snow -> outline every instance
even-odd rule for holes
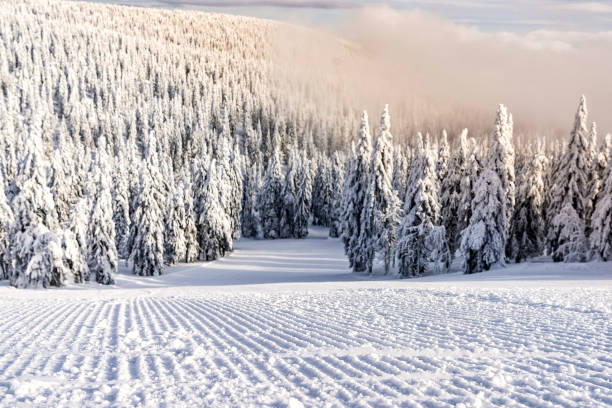
[[[124,267],[110,287],[92,283],[51,290],[16,290],[3,282],[0,291],[0,406],[272,406],[276,407],[373,406],[382,407],[411,406],[609,406],[612,402],[612,370],[610,324],[612,300],[612,263],[555,264],[543,259],[468,276],[457,273],[402,280],[378,275],[371,277],[350,273],[339,239],[326,239],[327,230],[313,229],[307,240],[237,241],[234,254],[214,262],[167,267],[165,276],[135,277]]]

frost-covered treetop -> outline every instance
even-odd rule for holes
[[[588,113],[586,97],[582,94],[580,101],[578,109],[576,113],[574,127],[572,134],[572,138],[579,134],[586,138],[586,136],[588,133],[587,123]]]
[[[383,112],[381,116],[381,133],[390,132],[391,126],[391,124],[389,110],[388,104],[386,104],[384,108]]]
[[[359,139],[358,143],[361,145],[371,145],[371,137],[368,119],[367,111],[364,110],[362,113],[359,132]]]

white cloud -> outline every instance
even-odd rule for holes
[[[562,10],[574,11],[592,13],[612,13],[612,5],[607,4],[599,2],[576,2],[568,4],[559,4],[552,7]]]

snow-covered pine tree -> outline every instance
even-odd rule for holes
[[[199,221],[204,219],[204,205],[206,198],[206,194],[205,187],[207,182],[208,172],[210,167],[210,163],[207,156],[200,156],[195,159],[197,161],[194,165],[194,178],[192,187],[194,199],[194,220],[197,233],[198,251],[198,257],[200,257],[201,250],[200,246],[200,232],[203,228],[203,224],[202,226]]]
[[[442,135],[440,142],[437,156],[436,171],[438,179],[438,185],[441,186],[442,185],[442,181],[446,179],[449,170],[450,154],[450,147],[448,142],[448,138],[446,130],[443,130]]]
[[[16,194],[12,201],[14,220],[10,234],[10,255],[12,262],[10,274],[10,284],[18,288],[33,287],[49,287],[52,283],[58,286],[62,284],[62,274],[55,274],[62,269],[53,270],[53,266],[62,260],[61,248],[57,239],[51,231],[58,229],[57,216],[52,194],[48,186],[48,164],[41,150],[42,142],[40,135],[40,127],[32,126],[28,135],[23,141],[23,146],[17,167],[17,172],[12,189]],[[32,119],[40,125],[36,118]]]
[[[71,209],[70,216],[68,223],[68,229],[72,234],[74,241],[72,244],[77,246],[80,257],[74,258],[73,263],[73,268],[76,270],[80,270],[82,275],[82,281],[89,281],[90,277],[89,268],[87,264],[88,244],[87,246],[88,232],[92,210],[92,202],[89,194],[84,197],[78,199]]]
[[[8,108],[10,104],[6,103],[0,107],[0,133],[3,137],[0,137],[0,171],[3,177],[5,185],[5,194],[9,203],[13,197],[12,187],[14,187],[13,180],[15,176],[17,168],[17,151],[16,122],[16,115],[11,114],[4,108]]]
[[[553,198],[553,190],[552,186],[554,185],[558,170],[560,167],[561,158],[563,151],[562,146],[559,140],[555,140],[551,147],[550,152],[548,152],[549,162],[548,168],[545,174],[545,185],[548,187],[545,192],[543,208],[546,235],[550,230],[550,226],[552,219],[552,217],[549,212]],[[550,248],[546,239],[546,253],[550,255]]]
[[[175,190],[169,202],[165,235],[164,257],[166,264],[173,265],[186,259],[187,245],[185,232],[187,220],[186,215],[184,197],[184,186],[182,181],[175,185]]]
[[[545,236],[545,227],[543,210],[545,189],[544,178],[548,161],[545,155],[538,151],[517,175],[517,184],[516,205],[511,225],[511,230],[508,244],[510,258],[516,262],[520,262],[530,257],[539,255],[543,252]]]
[[[115,227],[115,244],[119,257],[126,259],[129,255],[129,250],[128,245],[130,229],[129,194],[129,183],[127,178],[127,174],[125,170],[128,166],[122,154],[119,154],[115,162],[116,167],[113,172],[113,186],[112,190],[113,206],[113,219]]]
[[[63,279],[67,282],[80,283],[89,278],[90,274],[85,255],[86,252],[82,250],[82,248],[75,235],[70,229],[65,229],[60,231],[58,238],[62,252],[61,264],[64,270],[64,275]]]
[[[101,284],[114,284],[113,276],[117,270],[118,260],[117,251],[115,245],[115,236],[114,223],[112,219],[112,200],[108,180],[104,174],[99,174],[96,185],[95,196],[88,226],[87,241],[87,262],[89,269],[90,278]]]
[[[221,195],[220,198],[222,207],[227,214],[230,224],[232,235],[236,239],[240,237],[241,228],[240,223],[242,208],[243,180],[240,166],[241,158],[240,152],[232,151],[228,138],[222,135],[218,152],[217,169],[220,173],[216,176],[225,182],[217,187]]]
[[[513,121],[512,116],[504,105],[499,104],[496,116],[495,127],[490,140],[486,166],[487,168],[496,172],[499,178],[504,193],[506,210],[505,213],[505,243],[507,241],[510,230],[511,218],[513,214],[515,203],[515,177],[514,170],[515,164],[514,149],[512,144],[513,130]]]
[[[343,190],[343,213],[342,236],[346,253],[348,257],[350,265],[354,272],[365,271],[367,258],[364,253],[364,248],[360,245],[359,238],[362,234],[362,215],[366,199],[366,194],[369,184],[371,168],[372,145],[367,113],[363,111],[357,143],[352,151],[351,157],[347,166],[347,173]]]
[[[595,122],[592,122],[588,140],[588,161],[589,165],[588,170],[588,178],[587,195],[585,204],[586,208],[585,220],[585,235],[590,235],[590,223],[592,214],[595,208],[598,195],[601,185],[601,180],[598,165],[597,167],[598,145],[597,140],[598,136],[597,131],[597,126]]]
[[[554,261],[578,261],[586,259],[585,221],[587,213],[589,161],[589,152],[588,131],[586,126],[588,113],[587,111],[586,98],[582,96],[576,115],[574,128],[571,133],[569,144],[560,161],[552,188],[551,197],[548,213],[551,219],[547,237],[547,242]]]
[[[50,158],[49,179],[49,186],[53,196],[56,209],[57,219],[60,225],[64,226],[68,219],[71,207],[76,198],[76,190],[72,184],[72,174],[74,166],[74,158],[70,146],[65,139],[67,130],[65,126],[59,126],[56,132],[56,138],[53,152]]]
[[[131,246],[131,233],[132,227],[131,223],[134,219],[140,188],[140,169],[142,165],[141,158],[134,140],[132,139],[128,139],[127,148],[127,153],[130,160],[128,160],[127,167],[128,197],[130,228],[130,239],[128,239],[127,252],[131,254],[132,247]]]
[[[293,224],[293,236],[296,238],[305,238],[308,234],[308,227],[311,214],[312,202],[312,173],[309,160],[303,157],[299,160],[296,178],[296,193],[294,202],[295,206]]]
[[[408,175],[408,161],[405,155],[401,146],[396,146],[394,150],[394,158],[393,171],[392,182],[393,188],[397,195],[400,203],[403,203],[405,199],[407,177]]]
[[[591,253],[593,258],[608,261],[612,260],[612,160],[610,160],[607,167],[607,174],[604,180],[604,184],[600,194],[601,198],[598,201],[595,210],[593,214],[591,223],[592,231],[590,238]]]
[[[8,279],[11,264],[10,259],[9,235],[13,220],[13,213],[11,208],[8,204],[5,192],[5,185],[2,171],[0,171],[0,280]]]
[[[336,151],[332,157],[332,177],[333,195],[331,204],[330,225],[329,236],[333,238],[337,238],[341,236],[342,220],[342,202],[344,181],[345,163],[344,157],[340,152]]]
[[[468,227],[463,231],[460,249],[464,257],[464,273],[469,274],[489,270],[494,264],[505,265],[505,230],[506,216],[505,193],[496,171],[490,168],[485,168],[475,184],[475,194],[472,204],[472,213]],[[495,162],[489,161],[488,166]]]
[[[384,262],[385,274],[390,272],[394,248],[397,236],[397,230],[400,220],[400,212],[399,201],[393,189],[391,179],[393,171],[393,152],[390,117],[387,104],[381,116],[381,122],[378,136],[375,142],[371,165],[371,174],[362,219],[363,224],[360,241],[368,253],[367,266],[368,272],[371,273],[375,254],[379,252]]]
[[[197,231],[195,221],[195,213],[194,206],[193,189],[191,179],[189,176],[188,171],[184,171],[182,184],[183,188],[182,196],[182,200],[185,210],[184,226],[185,248],[185,256],[183,261],[188,263],[197,260],[199,247],[197,237]]]
[[[242,221],[241,225],[242,229],[242,235],[246,237],[257,238],[261,239],[263,236],[257,198],[261,183],[260,171],[261,165],[259,162],[253,162],[247,170],[244,186],[243,211]]]
[[[599,151],[597,158],[597,166],[601,180],[605,180],[606,178],[609,164],[612,160],[612,134],[607,133],[605,137]]]
[[[264,239],[275,239],[280,237],[280,229],[281,211],[283,207],[282,187],[283,179],[282,166],[280,154],[280,150],[276,147],[269,160],[267,170],[264,176],[261,188],[258,195],[258,205],[263,235]]]
[[[438,273],[447,269],[450,263],[450,256],[444,226],[438,225],[440,218],[440,209],[438,201],[438,185],[436,165],[431,149],[424,147],[420,132],[417,136],[417,142],[408,180],[404,206],[404,216],[400,229],[396,252],[396,256],[399,261],[399,271],[402,276],[416,276],[428,273]]]
[[[597,144],[597,130],[595,122],[593,122],[590,133],[590,149],[592,157],[589,176],[590,180],[588,195],[587,218],[587,234],[592,231],[591,224],[592,215],[598,203],[605,195],[604,190],[606,179],[606,171],[609,160],[610,152],[612,148],[612,136],[608,133],[599,147]]]
[[[133,273],[142,276],[155,276],[163,273],[164,231],[164,214],[161,206],[165,200],[156,182],[162,177],[156,165],[158,163],[155,138],[152,131],[148,139],[145,157],[140,169],[140,187],[136,202],[134,215],[131,224],[130,240],[131,252],[129,259],[132,264]]]
[[[51,286],[62,286],[67,279],[63,265],[63,252],[58,238],[42,223],[30,225],[26,231],[15,233],[14,238],[12,256],[15,263],[15,267],[11,276],[11,285],[20,288],[47,288]]]
[[[460,208],[462,203],[461,196],[461,184],[466,174],[468,155],[467,129],[464,129],[459,137],[458,148],[451,156],[449,160],[448,172],[441,180],[439,200],[440,208],[441,223],[445,228],[450,253],[453,257],[459,244],[461,230],[467,226],[460,221]]]
[[[297,149],[294,147],[290,147],[288,153],[284,180],[281,192],[283,203],[281,210],[280,227],[279,238],[289,238],[293,236],[293,231],[294,227],[293,223],[295,216],[296,204],[295,200],[297,191],[297,174],[299,165],[298,161],[299,159]]]
[[[202,211],[197,223],[198,227],[198,239],[200,247],[200,259],[209,261],[218,259],[233,249],[232,228],[232,221],[222,205],[221,196],[219,188],[223,183],[228,181],[222,178],[223,168],[214,159],[210,165],[203,193],[204,200],[202,204]]]
[[[474,199],[476,191],[476,183],[482,171],[482,157],[481,157],[478,144],[474,138],[470,138],[468,150],[469,154],[466,160],[464,173],[460,185],[460,200],[458,210],[458,215],[457,230],[459,241],[461,240],[460,236],[463,230],[469,225],[472,214],[472,203]]]
[[[317,160],[313,160],[313,164],[316,166],[315,173],[312,185],[312,207],[313,225],[329,226],[331,217],[331,205],[333,197],[333,188],[332,183],[333,181],[330,161],[323,155],[319,155]]]

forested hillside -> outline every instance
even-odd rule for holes
[[[311,223],[330,227],[330,236],[342,238],[353,270],[372,272],[378,267],[407,276],[444,272],[455,255],[463,256],[468,274],[547,253],[559,262],[612,258],[612,178],[609,135],[598,141],[596,127],[588,123],[586,100],[582,98],[568,144],[542,140],[515,144],[512,115],[501,104],[489,136],[461,134],[409,135],[393,138],[390,109],[386,106],[372,133],[365,111],[360,122],[331,83],[309,88],[287,73],[272,55],[280,24],[248,18],[191,12],[152,10],[81,3],[35,0],[3,1],[0,13],[0,136],[0,206],[1,276],[17,287],[60,286],[66,283],[89,281],[111,284],[120,259],[125,259],[136,275],[163,274],[164,265],[216,259],[232,251],[233,241],[243,236],[261,239],[304,238]],[[338,49],[352,53],[339,42]]]

